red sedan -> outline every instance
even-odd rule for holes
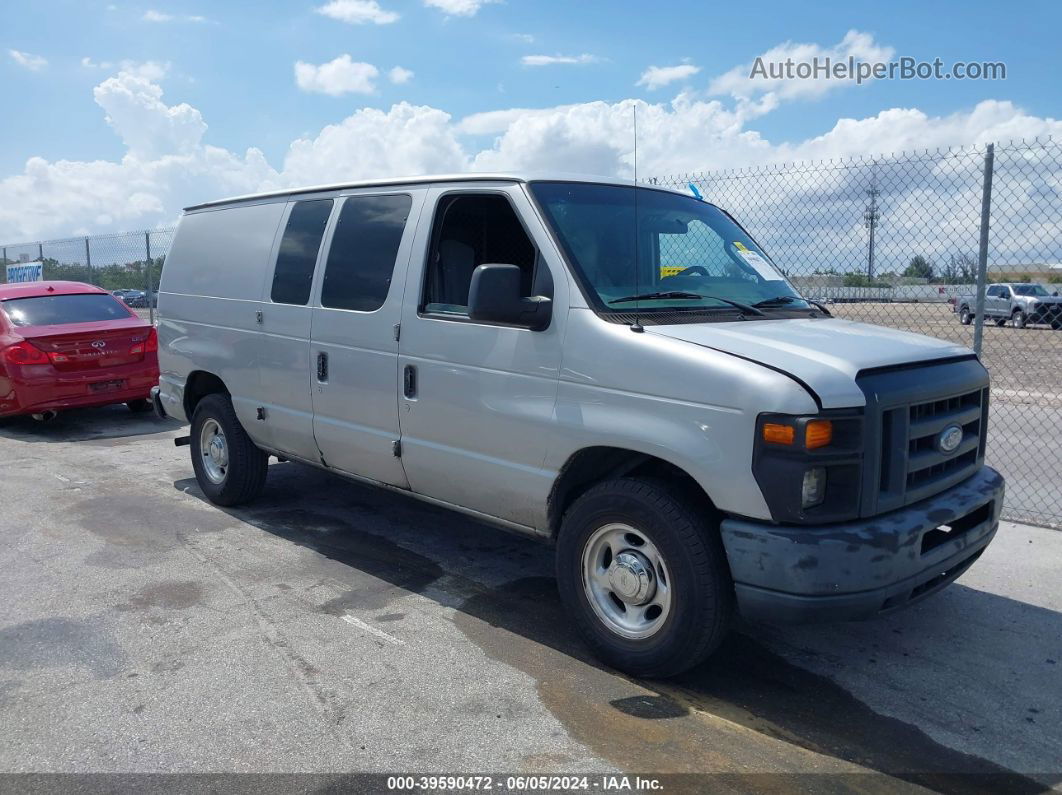
[[[56,281],[0,285],[0,417],[27,413],[46,420],[62,409],[125,403],[136,412],[150,410],[149,392],[159,379],[156,330],[108,292],[91,285],[73,282]]]

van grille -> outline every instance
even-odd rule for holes
[[[858,379],[867,396],[868,443],[862,509],[863,515],[871,515],[905,506],[946,490],[976,472],[983,462],[986,438],[989,393],[986,373],[974,359],[941,365],[939,371],[926,367],[899,373],[874,373]],[[962,430],[961,440],[955,449],[945,452],[940,445],[941,433],[955,425]]]
[[[965,472],[972,474],[978,465],[978,455],[981,448],[982,402],[987,390],[978,390],[959,395],[909,406],[908,442],[906,476],[907,501],[914,501],[934,493],[933,485],[945,480],[952,481],[955,474]],[[963,430],[962,440],[957,449],[949,453],[940,452],[937,445],[941,432],[952,426],[958,426]]]

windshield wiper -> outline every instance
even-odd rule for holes
[[[658,299],[662,300],[701,299],[715,300],[725,303],[738,309],[744,313],[766,317],[765,313],[755,307],[717,296],[681,291],[664,291],[628,296],[611,300],[608,304],[614,304],[633,301]]]
[[[752,305],[755,307],[766,307],[788,304],[798,300],[791,296],[780,295],[759,301]]]
[[[816,307],[826,316],[832,316],[828,309],[820,303],[813,300],[804,298],[800,299],[792,296],[776,296],[758,302],[752,305],[755,307],[765,307],[785,305],[792,303],[797,300],[803,300],[810,305]]]

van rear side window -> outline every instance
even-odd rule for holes
[[[333,199],[298,201],[292,209],[282,239],[275,269],[270,299],[275,303],[305,305],[309,299],[315,264],[333,203]]]
[[[322,307],[374,312],[383,305],[389,291],[399,247],[412,203],[410,195],[348,196],[342,207],[330,247],[321,295]]]

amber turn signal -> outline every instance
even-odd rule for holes
[[[793,426],[785,424],[768,422],[763,424],[762,429],[763,438],[765,442],[776,444],[793,445],[795,440],[795,430]]]
[[[832,441],[832,422],[828,420],[812,420],[807,423],[805,429],[805,445],[807,449],[813,449],[829,445]]]

